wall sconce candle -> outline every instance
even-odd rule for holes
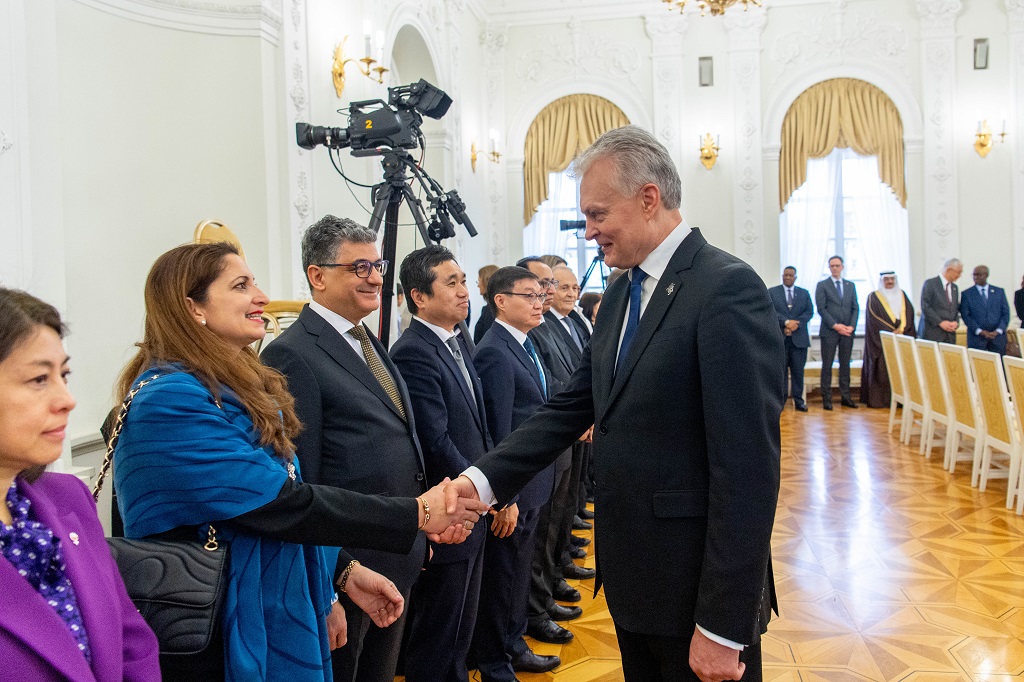
[[[977,130],[975,134],[974,149],[981,158],[986,158],[993,146],[993,132],[986,119],[979,119]],[[1004,112],[1001,132],[998,134],[1000,138],[1000,143],[1005,142],[1006,132],[1006,127],[1005,114]]]
[[[373,42],[371,38],[371,30],[369,22],[365,22],[363,27],[364,31],[364,44],[365,56],[359,59],[345,57],[344,50],[348,35],[335,47],[331,71],[334,85],[338,99],[342,98],[343,91],[346,83],[345,67],[350,63],[356,63],[361,74],[379,84],[383,84],[384,74],[390,70],[382,66],[384,35],[382,31],[377,31],[377,59],[373,57]]]
[[[706,133],[703,137],[699,137],[700,161],[707,170],[711,170],[714,166],[717,160],[720,149],[719,143],[720,139],[716,136],[716,138],[712,138],[711,133]]]
[[[489,133],[488,151],[485,153],[487,158],[494,163],[498,163],[502,155],[498,150],[498,135],[497,131],[492,129]],[[471,144],[471,167],[474,173],[476,172],[476,166],[481,150],[478,146],[475,140]]]

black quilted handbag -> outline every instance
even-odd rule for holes
[[[225,592],[228,552],[227,544],[218,543],[214,527],[208,526],[207,542],[117,538],[106,538],[130,597],[140,613],[157,636],[162,664],[167,657],[194,656],[206,653],[211,657],[222,659],[220,647],[220,618]],[[151,379],[142,382],[128,394],[121,407],[108,442],[106,455],[93,494],[98,499],[103,482],[110,469],[113,452],[132,399],[143,386],[159,377],[155,374]]]

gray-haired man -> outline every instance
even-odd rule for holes
[[[940,274],[925,281],[922,289],[921,300],[921,319],[919,337],[932,341],[948,343],[956,343],[956,331],[959,325],[959,290],[956,282],[962,274],[963,266],[958,258],[950,258],[944,264]]]

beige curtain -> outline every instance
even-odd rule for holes
[[[780,163],[779,210],[783,211],[790,197],[806,180],[807,159],[825,157],[835,148],[851,148],[859,154],[877,156],[880,178],[891,188],[903,207],[906,208],[906,195],[902,122],[895,106],[886,94],[875,86],[860,80],[842,78],[824,81],[806,90],[794,102],[787,113],[782,126]]]
[[[610,130],[629,125],[629,121],[620,109],[608,100],[594,95],[578,94],[564,97],[554,101],[542,110],[531,124],[526,136],[524,155],[524,225],[529,224],[538,207],[548,196],[548,174],[555,172],[563,172],[580,152],[590,146],[602,134]]]

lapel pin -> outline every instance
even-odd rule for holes
[[[69,538],[72,543],[73,544],[77,546],[80,544],[79,537],[79,535],[75,532],[70,532],[69,534]]]
[[[675,289],[675,285],[674,282],[670,283],[666,289],[666,294],[668,295],[672,295]]]

